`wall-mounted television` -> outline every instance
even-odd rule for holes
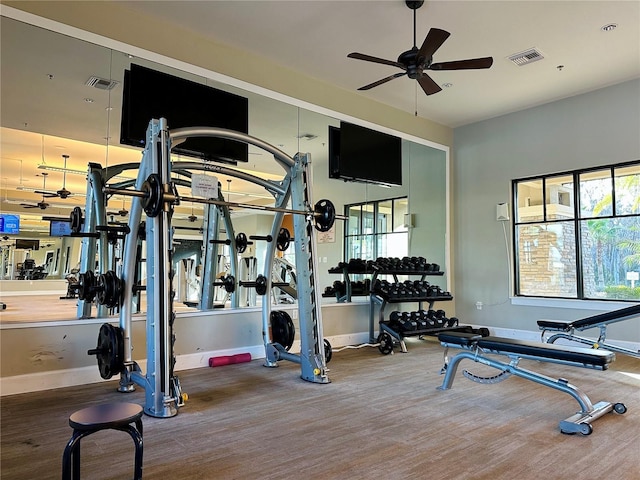
[[[39,250],[39,244],[40,244],[39,240],[35,239],[23,239],[18,238],[16,241],[15,248],[17,249],[34,250]]]
[[[124,73],[120,144],[144,147],[147,127],[151,119],[166,118],[170,129],[186,127],[218,127],[248,133],[248,102],[247,98],[142,66],[133,64]],[[248,145],[234,140],[206,137],[193,137],[176,146],[172,151],[179,154],[231,164],[248,161]]]
[[[72,232],[71,231],[71,224],[69,220],[50,220],[49,236],[54,237],[70,236]]]
[[[0,214],[0,234],[18,234],[20,227],[20,216],[11,214]]]
[[[329,177],[351,181],[356,181],[388,185],[402,185],[402,140],[398,137],[346,122],[340,122],[340,128],[329,126]]]

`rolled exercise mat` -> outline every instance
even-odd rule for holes
[[[232,364],[250,362],[251,360],[251,353],[241,353],[239,354],[231,355],[227,356],[211,357],[209,359],[209,366],[214,367],[223,366]]]

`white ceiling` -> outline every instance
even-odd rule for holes
[[[438,84],[450,83],[454,86],[426,97],[414,80],[402,77],[360,94],[366,97],[418,115],[452,128],[640,77],[640,1],[428,1],[417,12],[417,42],[419,46],[432,26],[449,31],[451,35],[434,56],[434,62],[493,56],[494,63],[490,70],[428,72]],[[18,201],[36,202],[42,198],[27,191],[42,188],[41,163],[62,166],[62,153],[71,155],[68,167],[84,171],[88,162],[139,162],[140,151],[118,146],[120,97],[119,87],[107,93],[83,85],[90,74],[117,79],[131,60],[124,54],[45,31],[25,30],[21,24],[3,18],[1,47],[2,133],[1,143],[2,211],[19,209]],[[354,51],[392,60],[413,45],[413,12],[401,1],[125,1],[120,4],[186,27],[214,40],[268,58],[273,62],[351,91],[397,72],[396,68],[347,58],[347,54]],[[284,130],[278,121],[280,133],[250,130],[251,134],[282,147],[288,153],[313,150],[313,141],[301,147],[296,122]],[[85,189],[83,176],[50,172],[46,189],[58,189],[66,179],[66,189],[79,193]],[[255,105],[286,118],[296,118],[295,107],[252,97],[244,92]],[[82,196],[66,200],[51,199],[52,208],[46,211],[22,209],[21,213],[66,215],[71,204],[83,204]],[[545,59],[519,68],[506,57],[533,47],[541,51]],[[251,155],[249,168],[269,172],[255,164],[259,156]],[[274,122],[261,121],[256,108],[251,115],[262,127]],[[602,32],[601,26],[611,23],[619,25],[614,31]],[[96,101],[91,104],[76,100],[91,96]],[[317,120],[325,121],[308,114],[309,127]]]
[[[419,115],[451,127],[455,127],[597,89],[640,76],[640,1],[453,1],[426,1],[417,11],[417,42],[418,48],[431,27],[447,30],[452,34],[434,56],[434,62],[492,56],[495,62],[490,70],[429,72],[438,84],[450,83],[454,86],[428,97],[417,88],[417,111]],[[395,61],[399,54],[413,47],[413,13],[402,0],[368,1],[330,1],[305,0],[297,1],[124,1],[126,6],[183,26],[217,41],[266,57],[274,62],[351,91],[399,71],[393,67],[346,58],[349,52],[358,52]],[[416,110],[416,82],[404,76],[361,94],[367,97],[412,113]],[[509,61],[507,57],[534,47],[540,49],[545,59],[520,67]],[[602,32],[601,27],[612,22],[619,26],[613,32]]]

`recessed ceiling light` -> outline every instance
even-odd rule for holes
[[[446,83],[442,84],[442,87],[447,88],[449,88],[453,86],[453,84],[451,83]]]
[[[86,103],[94,103],[94,99],[88,97],[84,98],[84,100]]]
[[[605,32],[609,32],[615,30],[618,26],[618,25],[614,23],[609,23],[611,24],[607,24],[601,27],[601,30]]]

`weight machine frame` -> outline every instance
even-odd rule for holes
[[[267,143],[243,133],[218,128],[198,127],[169,130],[166,118],[151,119],[146,135],[147,140],[135,185],[136,190],[141,190],[146,178],[153,173],[159,175],[164,193],[175,194],[175,186],[171,178],[171,171],[198,169],[238,177],[262,186],[275,197],[275,207],[284,208],[291,199],[293,209],[312,212],[310,155],[298,153],[294,159]],[[173,417],[184,403],[184,398],[178,378],[174,373],[175,359],[173,348],[175,337],[173,330],[174,319],[172,281],[172,236],[171,219],[174,205],[168,201],[159,206],[159,214],[146,219],[147,317],[146,325],[147,349],[147,370],[146,375],[132,358],[131,326],[133,290],[138,229],[144,207],[144,199],[135,196],[131,205],[129,223],[131,233],[126,237],[123,258],[122,279],[126,287],[120,312],[120,327],[123,333],[124,365],[120,378],[119,391],[132,392],[137,384],[145,389],[145,413],[155,417]],[[301,351],[299,355],[287,352],[283,346],[272,341],[270,330],[271,304],[270,300],[271,276],[276,245],[275,240],[267,244],[264,275],[267,280],[267,292],[262,301],[262,332],[266,357],[264,366],[276,368],[278,360],[287,360],[301,364],[301,379],[316,383],[328,383],[319,293],[314,275],[317,270],[316,243],[313,215],[294,215],[295,256],[298,286],[298,303]],[[277,182],[263,179],[229,167],[203,162],[177,162],[172,165],[170,158],[171,148],[188,138],[204,136],[218,137],[242,142],[258,147],[270,153],[285,172],[283,179]],[[220,206],[226,225],[232,252],[236,252],[233,230],[227,206]],[[271,234],[272,238],[277,238],[285,212],[275,212]],[[207,249],[210,239],[215,238],[213,219],[207,227]]]

